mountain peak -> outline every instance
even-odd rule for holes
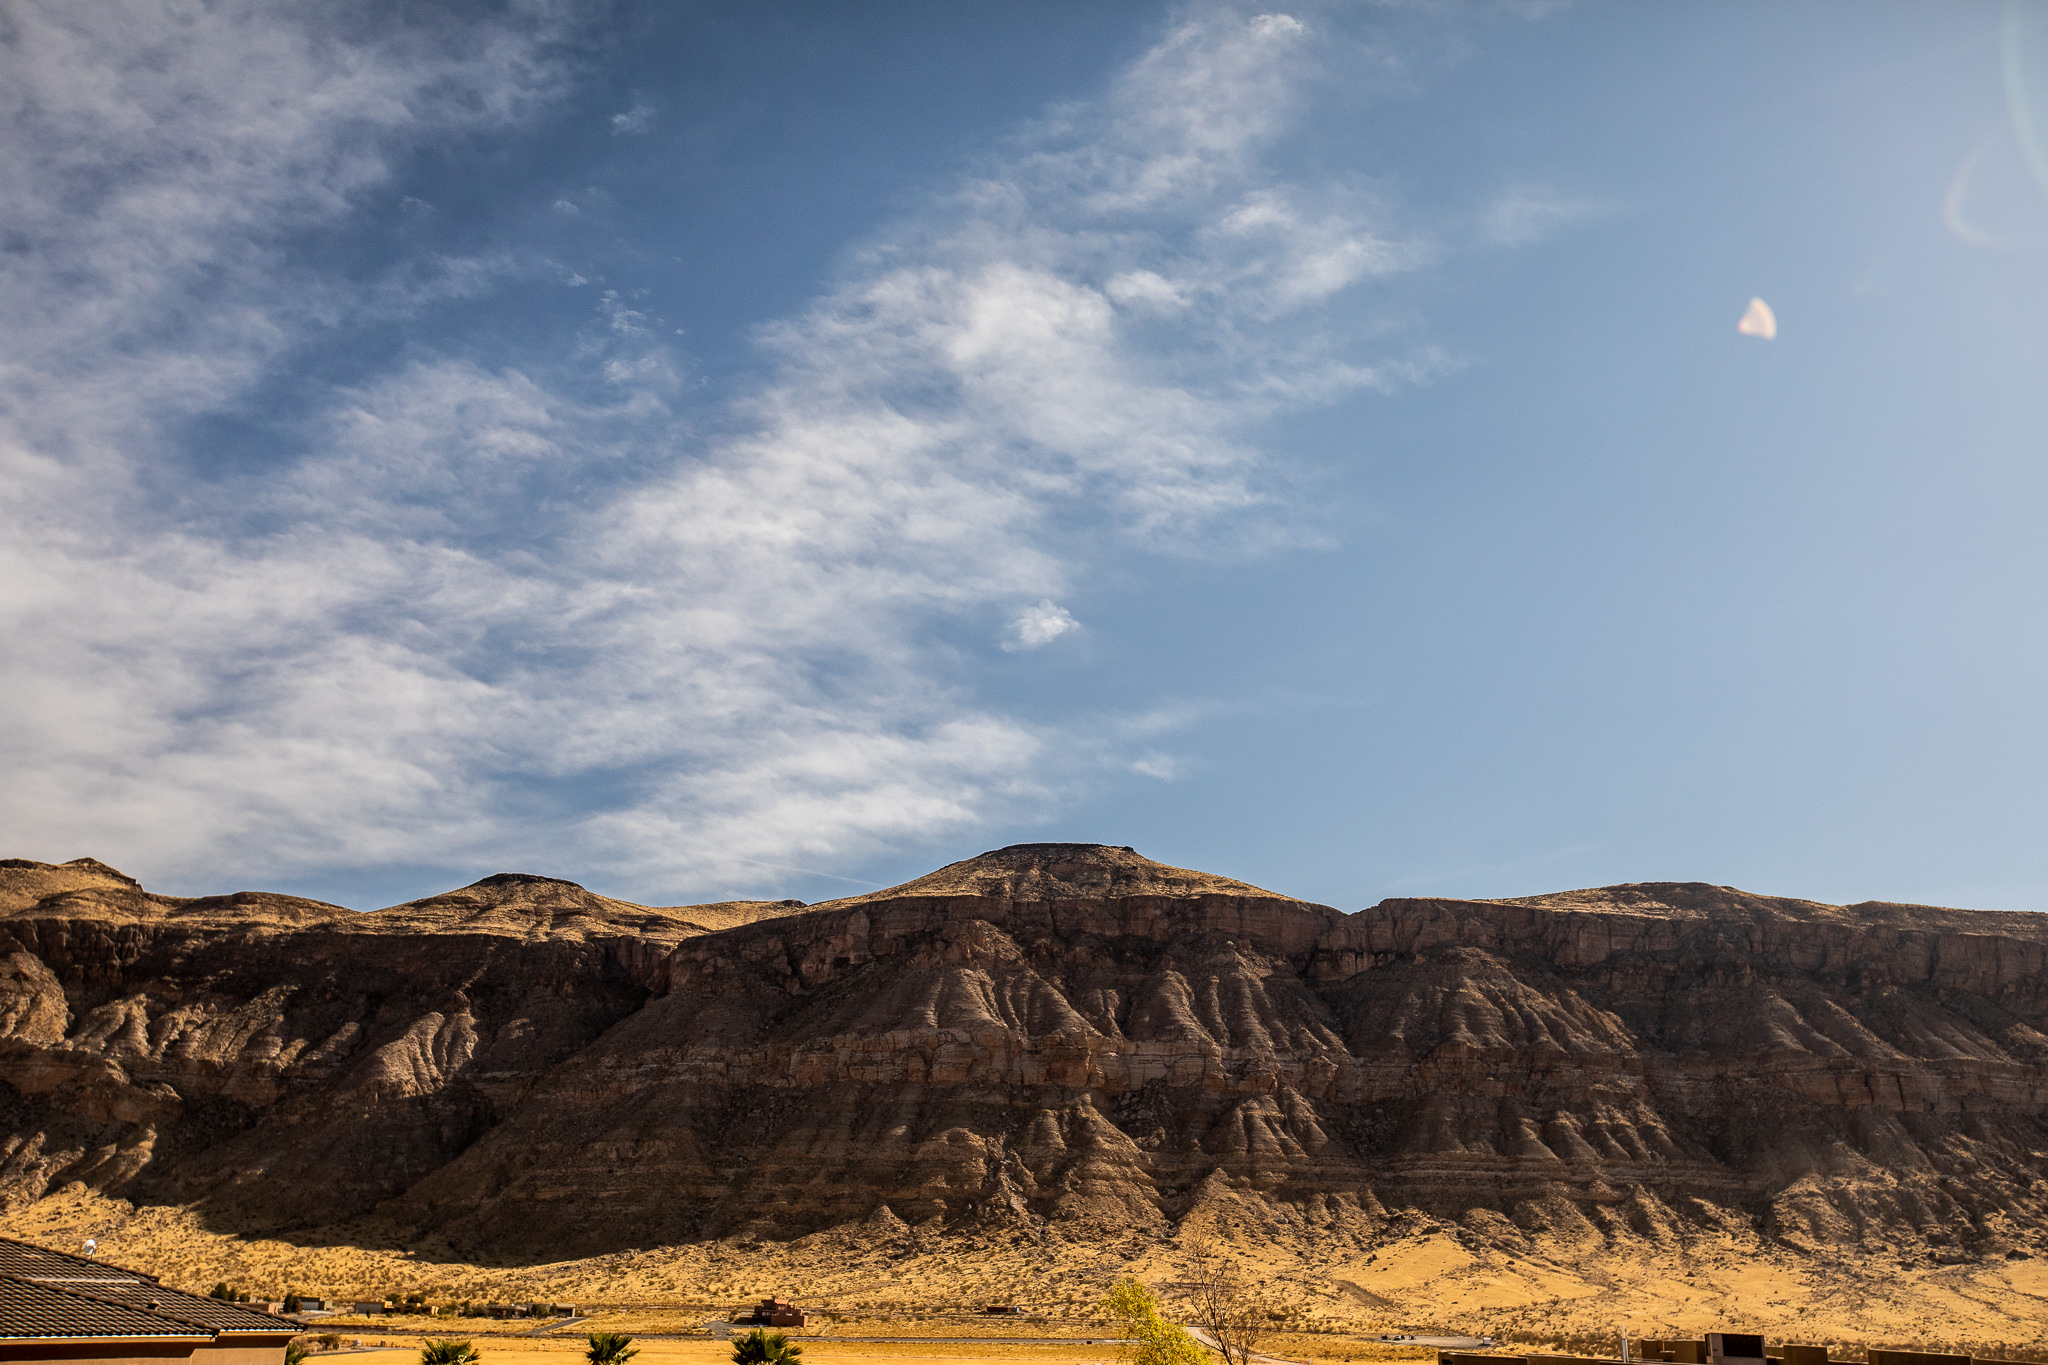
[[[548,886],[565,888],[579,892],[587,890],[582,885],[565,879],[525,873],[503,872],[484,877],[462,889],[488,889],[492,890]]]
[[[913,881],[833,904],[916,898],[970,897],[1030,901],[1053,901],[1139,897],[1190,898],[1216,896],[1296,902],[1291,898],[1230,878],[1166,864],[1147,858],[1128,846],[1047,842],[1010,845],[947,865]]]

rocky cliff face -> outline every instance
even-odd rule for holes
[[[1222,1190],[1271,1230],[1368,1226],[1406,1208],[1473,1228],[1645,1237],[1734,1222],[1778,1243],[1983,1257],[2033,1246],[2048,1188],[2048,919],[1901,905],[1828,906],[1700,885],[1639,885],[1497,902],[1396,899],[1352,915],[1097,845],[1025,845],[980,856],[892,890],[819,906],[632,907],[544,877],[504,877],[373,915],[263,894],[172,901],[94,863],[0,865],[0,1190],[17,1203],[74,1180],[139,1201],[190,1204],[221,1229],[308,1230],[381,1207],[483,1259],[575,1255],[748,1232],[782,1238],[889,1215],[954,1228],[1161,1229]]]

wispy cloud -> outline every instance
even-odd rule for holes
[[[41,361],[7,369],[0,453],[0,623],[14,642],[0,666],[9,781],[0,814],[21,852],[112,857],[157,875],[277,875],[335,864],[491,861],[614,868],[615,885],[672,896],[758,882],[760,864],[814,863],[1044,805],[1072,775],[1046,731],[977,702],[956,679],[938,635],[958,622],[1031,648],[1074,627],[1062,607],[1101,540],[1171,551],[1279,517],[1251,431],[1276,411],[1399,379],[1400,368],[1365,363],[1322,307],[1344,291],[1421,259],[1337,193],[1273,178],[1261,156],[1286,129],[1315,46],[1301,21],[1222,8],[1189,17],[1091,103],[1060,108],[939,201],[870,237],[810,308],[761,330],[762,367],[707,440],[675,408],[683,364],[630,302],[609,293],[554,367],[430,354],[328,393],[301,422],[299,456],[229,485],[158,486],[184,418],[233,401],[332,317],[384,305],[361,287],[307,273],[277,244],[294,229],[345,220],[404,140],[516,120],[560,83],[540,32],[508,26],[398,51],[311,38],[273,11],[174,10],[93,30],[57,6],[16,28],[1,138],[32,250],[8,255],[9,321]],[[1168,776],[1149,753],[1124,765]]]
[[[1478,215],[1477,225],[1480,238],[1495,245],[1520,246],[1536,242],[1571,224],[1613,212],[1616,206],[1602,201],[1570,196],[1544,185],[1522,184],[1500,191]]]
[[[613,115],[609,120],[614,136],[633,136],[644,135],[651,131],[655,116],[655,111],[652,105],[641,99],[629,109]]]

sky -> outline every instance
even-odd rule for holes
[[[1977,3],[1460,4],[717,0],[670,4],[21,4],[0,13],[0,857],[98,858],[175,895],[272,888],[368,909],[516,870],[651,904],[856,894],[1010,842],[1104,842],[1351,910],[1392,895],[1507,896],[1627,881],[1698,880],[1811,898],[2048,909],[2048,0]],[[1776,313],[1774,339],[1736,331],[1753,297]]]

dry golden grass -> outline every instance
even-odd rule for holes
[[[916,1361],[945,1365],[951,1362],[983,1362],[997,1358],[1032,1362],[1036,1365],[1114,1365],[1115,1353],[1104,1348],[973,1345],[930,1347],[860,1343],[836,1344],[826,1341],[803,1342],[803,1365],[846,1365],[866,1361]],[[486,1364],[499,1359],[506,1365],[585,1365],[583,1339],[577,1336],[563,1341],[543,1338],[474,1339]],[[731,1346],[724,1341],[678,1342],[642,1339],[632,1365],[731,1365]],[[382,1354],[391,1361],[393,1352],[418,1353],[418,1342],[410,1341],[391,1345]],[[326,1358],[322,1353],[310,1358],[316,1362]],[[339,1365],[344,1357],[331,1357]]]
[[[593,1321],[551,1338],[520,1338],[533,1321],[362,1318],[324,1328],[354,1338],[416,1341],[422,1333],[487,1337],[493,1349],[577,1354],[590,1329],[652,1335],[701,1332],[704,1323],[770,1293],[786,1294],[833,1321],[804,1357],[808,1365],[855,1359],[985,1359],[994,1354],[1059,1362],[1108,1361],[1114,1351],[1078,1343],[1110,1334],[1095,1309],[1114,1278],[1126,1273],[1160,1286],[1183,1275],[1176,1244],[1136,1233],[1105,1243],[1058,1237],[927,1240],[923,1251],[865,1245],[843,1233],[801,1239],[667,1247],[575,1261],[513,1267],[464,1264],[432,1247],[395,1251],[389,1229],[360,1228],[361,1245],[310,1246],[210,1232],[182,1208],[137,1208],[73,1187],[0,1218],[0,1232],[65,1249],[96,1236],[103,1258],[150,1271],[197,1293],[224,1279],[265,1298],[293,1289],[342,1299],[421,1291],[432,1301],[577,1303]],[[1390,1238],[1368,1249],[1240,1242],[1230,1248],[1284,1308],[1289,1342],[1271,1354],[1332,1364],[1411,1357],[1358,1338],[1391,1332],[1486,1334],[1528,1350],[1613,1351],[1623,1327],[1634,1336],[1695,1336],[1722,1328],[1760,1332],[1772,1340],[1832,1343],[1847,1357],[1870,1345],[1964,1350],[1981,1356],[2048,1361],[2048,1261],[2023,1259],[1937,1267],[1853,1256],[1818,1257],[1731,1239],[1701,1238],[1678,1250],[1600,1242],[1547,1244],[1513,1255],[1439,1229]],[[986,1302],[1014,1303],[1047,1320],[945,1316]],[[726,1365],[721,1343],[702,1339],[661,1344]],[[936,1345],[834,1342],[851,1335],[947,1338]],[[1074,1347],[1005,1345],[985,1337],[1074,1337]],[[635,1365],[664,1365],[667,1356],[643,1355]]]
[[[886,1317],[835,1317],[828,1329],[830,1336],[864,1336],[937,1337],[967,1339],[997,1337],[1056,1337],[1097,1338],[1116,1335],[1116,1328],[1107,1321],[998,1316],[963,1318],[931,1316],[903,1315]],[[816,1319],[805,1331],[817,1330]]]

